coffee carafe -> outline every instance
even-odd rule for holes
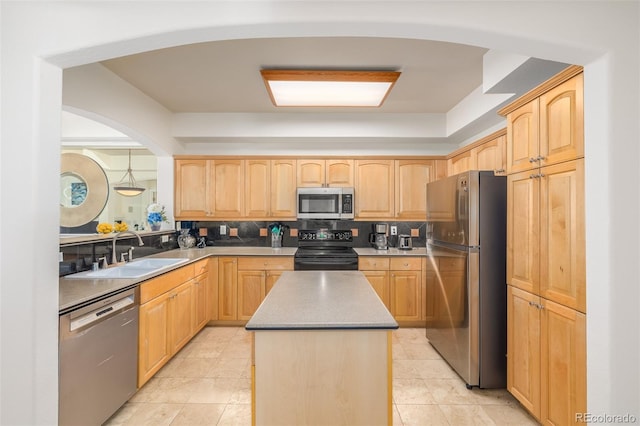
[[[373,232],[369,234],[369,241],[374,248],[378,250],[388,250],[388,237],[387,239],[388,225],[385,223],[377,223],[372,225]]]

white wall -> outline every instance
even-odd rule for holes
[[[288,2],[262,1],[168,2],[0,2],[1,51],[0,240],[0,424],[55,424],[57,417],[57,313],[58,191],[55,187],[59,176],[61,88],[61,68],[162,47],[208,40],[261,36],[345,35],[411,37],[473,44],[527,56],[585,65],[585,121],[587,188],[588,384],[588,410],[594,413],[622,414],[630,412],[638,416],[640,394],[638,304],[640,216],[638,189],[629,186],[640,181],[638,173],[638,74],[638,2],[434,2],[349,2]],[[158,122],[152,142],[161,146],[171,137]],[[171,190],[170,177],[158,177],[158,191]],[[158,159],[159,167],[170,167],[170,154]]]

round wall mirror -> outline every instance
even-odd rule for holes
[[[109,192],[108,179],[102,167],[94,160],[86,156],[73,153],[62,153],[61,158],[60,204],[60,225],[64,227],[74,227],[83,225],[95,219],[102,211],[107,203]]]

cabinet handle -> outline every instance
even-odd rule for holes
[[[533,163],[537,161],[537,159],[532,157],[530,157],[529,160],[530,163]]]
[[[495,173],[504,173],[505,171],[505,169],[498,169],[493,172]]]
[[[534,174],[530,174],[530,179],[535,179],[537,176]]]
[[[536,161],[541,161],[545,159],[545,157],[540,155],[539,154],[536,158]]]
[[[407,267],[410,265],[408,263],[404,263],[403,266]]]

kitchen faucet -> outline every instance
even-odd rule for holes
[[[130,234],[135,235],[138,239],[139,243],[139,247],[144,245],[144,243],[141,237],[137,232],[130,230],[126,230],[115,234],[112,240],[112,259],[111,257],[112,264],[116,264],[117,263],[116,242],[117,238],[122,235],[125,234]]]

